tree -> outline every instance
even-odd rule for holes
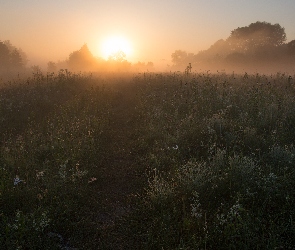
[[[18,70],[22,68],[24,66],[22,58],[20,52],[16,49],[15,49],[11,52],[10,57],[10,62],[13,69]]]
[[[227,40],[231,49],[231,50],[244,53],[254,52],[258,49],[263,48],[267,48],[276,47],[281,45],[285,42],[286,38],[286,34],[284,29],[278,24],[273,24],[265,22],[255,22],[257,23],[252,23],[248,26],[244,27],[240,27],[232,31],[230,36]]]
[[[134,70],[139,71],[146,71],[146,70],[148,71],[153,69],[154,65],[154,63],[152,62],[146,62],[148,63],[138,61],[137,63],[133,64],[133,66]]]
[[[195,62],[197,58],[195,54],[193,53],[187,53],[186,51],[180,50],[175,50],[175,52],[171,54],[172,62],[174,65],[175,66],[180,67],[184,69],[186,69],[183,67],[185,67],[190,63]]]
[[[290,41],[287,45],[287,48],[289,53],[294,56],[295,54],[295,40]]]
[[[86,43],[81,47],[81,49],[73,52],[69,55],[69,58],[68,63],[71,68],[75,70],[90,70],[93,68],[95,61],[95,59],[89,49]]]
[[[18,49],[14,46],[8,40],[4,42],[0,41],[0,71],[8,73],[13,73],[13,71],[19,71],[24,68],[26,63],[27,63],[27,58],[25,53],[20,49]]]
[[[55,72],[57,68],[56,63],[51,61],[50,60],[47,64],[47,71],[50,72]]]
[[[187,59],[188,55],[189,54],[185,51],[181,50],[175,50],[175,52],[171,54],[172,59],[172,63],[176,65],[179,65],[186,64]]]
[[[123,62],[126,61],[126,54],[121,50],[118,51],[110,55],[108,59],[109,59],[109,61]]]
[[[244,53],[236,52],[234,52],[226,56],[225,60],[227,60],[225,61],[234,65],[242,64],[246,62],[246,57]]]
[[[131,63],[126,60],[126,55],[122,50],[118,50],[118,51],[110,55],[109,57],[106,65],[107,65],[108,70],[115,71],[129,71],[131,68]]]
[[[10,54],[8,47],[2,42],[0,40],[0,70],[7,70],[9,68],[9,64]]]
[[[13,46],[9,40],[5,40],[3,43],[6,45],[10,53],[10,57],[14,57],[12,60],[14,65],[11,66],[15,67],[15,63],[24,68],[28,61],[26,53],[21,50],[20,48],[15,48],[17,47]]]
[[[35,78],[36,76],[37,78],[41,76],[42,75],[42,71],[40,66],[38,65],[35,65],[31,66],[31,68],[32,72]]]

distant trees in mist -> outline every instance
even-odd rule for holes
[[[20,71],[24,69],[27,63],[27,57],[25,53],[20,49],[19,49],[14,46],[8,40],[6,41],[0,41],[0,73],[9,73],[15,71]]]
[[[57,71],[62,68],[66,68],[72,71],[95,71],[93,72],[106,71],[122,72],[131,71],[143,71],[152,70],[155,65],[151,62],[146,63],[142,62],[138,62],[133,64],[127,60],[124,52],[120,50],[110,55],[107,60],[94,56],[91,52],[86,43],[81,48],[77,50],[70,53],[68,58],[64,61],[55,63],[51,61],[47,63],[47,71],[52,72]]]
[[[286,38],[285,29],[278,24],[273,24],[265,22],[257,22],[245,27],[239,27],[231,32],[230,36],[225,40],[221,39],[216,42],[208,49],[195,54],[179,50],[176,50],[171,56],[172,61],[174,66],[180,68],[180,66],[183,70],[188,63],[193,63],[193,66],[198,67],[204,66],[208,68],[219,68],[226,67],[234,69],[237,68],[271,68],[279,65],[292,68],[295,62],[295,40],[285,44]]]
[[[87,70],[92,69],[96,61],[94,57],[90,51],[86,43],[78,50],[73,52],[69,55],[68,64],[69,68],[70,68],[76,71],[79,70],[83,71],[84,70],[89,69]]]
[[[81,48],[70,53],[68,57],[65,60],[56,62],[52,61],[48,61],[45,72],[57,72],[62,69],[67,69],[76,72],[86,72],[93,71],[91,72],[110,71],[116,72],[137,71],[149,71],[153,70],[154,65],[151,61],[147,63],[143,62],[132,63],[127,61],[125,53],[121,51],[111,54],[107,60],[94,56],[85,43]],[[18,73],[40,74],[44,70],[38,65],[32,65],[28,68],[26,66],[28,61],[25,53],[20,49],[18,49],[8,41],[0,42],[0,78],[8,78]]]
[[[287,43],[285,29],[278,24],[273,24],[259,21],[246,26],[237,28],[232,31],[227,39],[221,39],[217,41],[206,50],[201,51],[196,54],[187,52],[182,50],[176,50],[171,54],[172,66],[169,66],[169,70],[180,70],[185,71],[189,65],[195,70],[229,69],[234,71],[245,70],[259,70],[263,69],[281,71],[295,70],[295,39]],[[67,69],[71,71],[80,72],[90,71],[94,72],[107,71],[117,72],[136,71],[151,71],[155,70],[153,62],[142,62],[132,63],[128,61],[123,51],[118,51],[110,56],[107,60],[94,56],[85,43],[81,48],[70,53],[65,60],[56,62],[48,61],[46,72],[56,72],[62,69]],[[42,70],[39,65],[34,65],[29,68],[26,68],[28,60],[26,54],[20,49],[15,47],[8,41],[0,41],[0,78],[11,73],[29,72],[38,73]]]
[[[68,60],[66,61],[68,66],[70,70],[79,71],[120,71],[143,71],[152,70],[154,66],[152,62],[145,63],[143,62],[138,62],[133,64],[127,60],[124,52],[120,50],[110,55],[107,60],[93,56],[88,47],[85,43],[79,50],[72,52],[69,56]]]

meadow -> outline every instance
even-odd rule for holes
[[[77,74],[62,70],[57,73],[35,74],[28,78],[1,82],[0,104],[0,246],[5,249],[295,249],[295,227],[292,220],[295,215],[295,147],[295,76],[283,73],[265,75],[257,73],[231,74],[206,72],[185,74],[180,72],[128,74],[120,73],[92,74]]]

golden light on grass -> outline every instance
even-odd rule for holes
[[[131,45],[129,41],[126,38],[118,36],[111,36],[113,37],[109,37],[104,40],[101,45],[101,53],[103,58],[107,59],[112,55],[120,51],[122,51],[126,56],[127,57],[131,55],[132,51]]]

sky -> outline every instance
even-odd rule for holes
[[[27,54],[31,64],[67,59],[70,53],[81,48],[86,43],[94,56],[103,57],[102,44],[108,37],[119,36],[129,41],[131,50],[126,59],[131,62],[147,62],[151,61],[156,65],[171,65],[171,54],[176,50],[180,49],[192,53],[197,53],[208,48],[219,39],[226,39],[235,28],[247,26],[258,21],[265,21],[273,24],[278,23],[284,28],[287,35],[287,41],[295,40],[295,0],[289,0],[148,0],[103,0],[0,0],[0,41],[10,40],[13,45],[21,49]]]

